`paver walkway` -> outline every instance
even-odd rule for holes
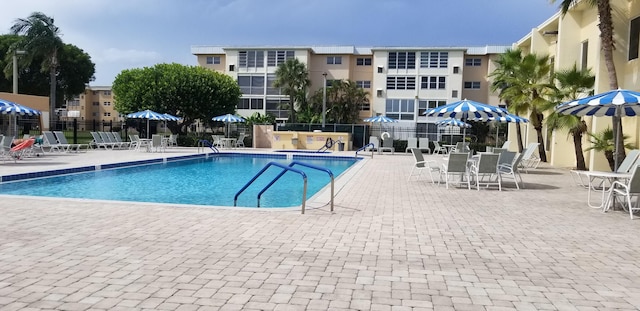
[[[542,168],[524,176],[526,188],[517,192],[511,182],[505,191],[450,189],[423,181],[406,181],[414,159],[409,155],[380,155],[368,160],[336,197],[336,212],[330,213],[327,207],[308,210],[304,216],[297,211],[276,212],[272,211],[195,208],[0,196],[0,309],[115,310],[342,310],[599,310],[603,309],[640,310],[640,220],[630,220],[627,213],[611,212],[604,214],[586,206],[586,190],[574,186],[565,170]]]

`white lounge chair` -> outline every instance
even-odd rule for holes
[[[102,137],[100,136],[98,132],[90,132],[93,138],[93,140],[90,144],[90,146],[96,146],[97,150],[101,147],[105,149],[106,151],[110,146],[113,150],[114,144],[109,142],[104,141]]]
[[[66,137],[62,131],[54,131],[53,133],[60,144],[64,145],[68,145],[67,152],[80,152],[82,146],[86,146],[89,147],[85,144],[71,144],[67,141]]]
[[[236,141],[235,143],[235,147],[245,147],[244,142],[245,134],[239,134],[239,136]]]
[[[407,138],[407,146],[405,150],[405,153],[411,151],[411,149],[416,148],[418,148],[418,138]]]
[[[417,181],[420,175],[423,170],[428,170],[432,183],[435,183],[435,180],[433,176],[433,172],[440,172],[440,167],[438,167],[436,161],[426,161],[424,158],[421,150],[417,148],[411,148],[410,151],[411,151],[415,161],[409,176],[407,180],[410,180],[416,170],[418,173],[416,179]]]
[[[364,150],[369,151],[378,151],[378,150],[380,146],[379,140],[377,136],[370,136],[369,143],[374,145],[372,146],[374,147],[368,147]]]
[[[516,156],[512,163],[503,163],[499,164],[498,169],[502,179],[506,176],[513,179],[515,183],[517,189],[521,189],[519,183],[522,183],[522,188],[524,188],[524,183],[521,176],[520,171],[520,163],[523,157],[523,152]]]
[[[450,153],[447,160],[447,163],[443,165],[440,171],[440,176],[439,180],[442,181],[442,174],[445,178],[446,188],[448,189],[450,184],[454,183],[457,184],[467,184],[467,188],[471,189],[470,177],[467,164],[469,159],[469,153]]]
[[[603,187],[607,186],[603,183],[607,181],[607,178],[601,178],[600,182],[589,181],[589,178],[595,178],[589,176],[589,171],[571,170],[570,173],[573,179],[576,184],[583,187],[588,188],[591,183],[593,188],[595,184],[594,190]],[[640,150],[636,149],[629,151],[626,156],[624,160],[620,163],[616,172],[619,173],[628,173],[637,165],[640,158]]]
[[[521,168],[523,168],[527,173],[527,169],[532,168],[534,169],[537,168],[541,160],[540,159],[534,152],[538,149],[539,143],[530,143],[524,151],[523,149],[522,155],[523,153],[521,164],[520,162]]]
[[[438,141],[434,141],[433,144],[434,144],[434,148],[433,153],[436,154],[447,154],[447,148],[443,146],[440,145]]]
[[[614,181],[609,189],[609,194],[605,203],[603,206],[603,212],[606,212],[614,201],[613,199],[618,196],[622,196],[625,197],[625,205],[626,209],[629,213],[631,219],[633,219],[633,213],[636,211],[640,211],[640,205],[638,205],[638,199],[636,199],[636,204],[634,207],[630,199],[633,197],[637,198],[640,197],[640,170],[639,166],[635,166],[632,170],[632,174],[630,179],[626,183],[621,181]]]
[[[70,150],[71,146],[70,144],[64,144],[60,143],[53,132],[49,131],[43,131],[43,147],[48,147],[50,152],[58,151],[59,152],[67,152]]]
[[[501,175],[498,170],[498,166],[500,155],[499,153],[481,153],[479,157],[478,161],[472,164],[471,169],[471,174],[474,178],[478,192],[481,185],[485,185],[488,187],[491,185],[497,185],[500,191],[501,191],[502,182]]]
[[[385,151],[390,151],[393,155],[395,151],[395,149],[393,146],[393,139],[392,137],[388,137],[384,139],[383,138],[382,145],[378,150],[378,153],[381,153]]]
[[[429,138],[424,137],[420,137],[419,139],[418,137],[418,148],[424,151],[426,150],[429,155],[430,153],[431,155],[432,151],[429,145]]]

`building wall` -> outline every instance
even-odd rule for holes
[[[49,97],[45,96],[39,96],[20,94],[16,94],[10,93],[0,92],[0,98],[9,101],[14,102],[27,107],[34,109],[40,110],[41,112],[40,120],[42,130],[49,130]],[[4,131],[4,129],[0,129],[0,132]]]

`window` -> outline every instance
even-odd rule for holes
[[[97,117],[98,115],[98,113],[97,112],[93,112],[92,115],[93,117]]]
[[[264,108],[264,100],[261,98],[241,98],[240,101],[237,106],[237,109],[260,109],[260,110]]]
[[[384,67],[380,66],[377,68],[377,72],[379,73],[383,73],[383,68]]]
[[[456,66],[454,66],[453,69],[453,73],[455,74],[459,74],[459,71],[460,67]]]
[[[466,58],[465,61],[465,66],[481,66],[481,58]]]
[[[415,63],[416,59],[415,52],[389,52],[388,63],[388,69],[415,69]]]
[[[414,120],[415,104],[413,99],[386,99],[385,114],[388,117],[393,118],[399,120]]]
[[[421,52],[420,67],[423,68],[448,68],[448,52]]]
[[[377,89],[377,93],[376,91],[377,97],[383,97],[383,90],[381,89]]]
[[[267,89],[266,94],[269,95],[283,95],[282,93],[282,89],[278,87],[275,87],[273,86],[276,80],[276,78],[275,74],[268,74],[267,77]]]
[[[357,58],[356,65],[359,66],[371,66],[372,64],[372,59],[370,58]]]
[[[334,65],[342,64],[342,57],[340,56],[328,56],[327,59],[327,64]]]
[[[240,88],[242,93],[245,94],[264,95],[265,80],[264,76],[246,76],[238,75],[238,84]]]
[[[98,102],[92,102],[92,105],[94,106],[98,106],[101,104]]]
[[[327,79],[326,82],[326,87],[332,87],[334,83],[335,82],[339,82],[343,80],[338,79],[332,79],[334,80]]]
[[[295,52],[292,50],[285,51],[271,50],[272,51],[267,51],[267,66],[270,67],[276,67],[281,64],[286,62],[286,60],[295,58]]]
[[[418,103],[418,116],[422,116],[427,110],[446,105],[446,101],[444,100],[420,100]]]
[[[451,97],[454,98],[458,98],[458,90],[452,90],[452,92]]]
[[[446,87],[446,77],[444,76],[424,76],[422,77],[421,78],[421,89],[445,89]]]
[[[640,17],[636,17],[630,21],[629,39],[629,43],[628,60],[637,59],[639,55],[640,43]]]
[[[222,59],[218,56],[209,56],[207,57],[206,58],[206,64],[220,64],[221,60]]]
[[[250,51],[239,51],[238,55],[239,59],[239,67],[244,68],[260,68],[264,67],[264,51],[257,51],[254,50]]]
[[[588,40],[586,40],[581,43],[581,68],[582,70],[586,70],[587,69],[588,53]]]
[[[111,106],[111,102],[106,101],[102,103],[104,104],[102,105],[107,106]]]
[[[367,89],[371,88],[371,81],[366,81],[366,80],[364,81],[356,81],[356,86],[360,88],[364,88]]]
[[[467,89],[480,89],[481,85],[479,81],[465,81],[464,84],[464,88]]]
[[[229,71],[232,72],[235,70],[235,65],[229,65]]]
[[[103,116],[106,117],[112,116],[111,115],[111,113],[109,112],[104,112]]]
[[[265,104],[266,108],[266,113],[274,116],[279,119],[286,119],[289,115],[289,111],[288,107],[289,101],[286,99],[267,99]]]
[[[111,90],[105,90],[104,92],[103,90],[103,95],[107,96],[111,96]]]
[[[387,89],[392,90],[394,89],[399,90],[411,90],[415,89],[415,85],[416,79],[415,77],[397,76],[388,76],[387,79]]]

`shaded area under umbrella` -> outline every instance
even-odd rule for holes
[[[246,122],[246,120],[242,117],[231,114],[227,114],[218,116],[212,118],[213,121],[224,122],[226,128],[225,133],[225,137],[229,139],[229,124],[232,123],[239,123]]]
[[[17,133],[17,115],[36,116],[41,115],[41,111],[27,107],[11,101],[0,99],[0,114],[11,115],[10,121],[13,120],[13,135],[15,136]],[[11,121],[8,128],[11,129]]]
[[[638,92],[622,89],[618,89],[571,101],[557,105],[555,109],[558,113],[563,114],[579,116],[613,116],[617,117],[630,116],[638,116],[640,113],[640,92]],[[618,133],[615,138],[614,155],[614,172],[618,169],[619,164],[618,153],[618,144],[622,133]]]
[[[469,128],[473,126],[460,120],[452,118],[448,118],[448,119],[441,120],[434,123],[440,126],[450,127]],[[450,143],[453,144],[453,133],[450,133]]]
[[[146,119],[147,121],[147,127],[146,138],[150,138],[149,125],[149,121],[152,120],[167,120],[166,116],[164,115],[147,109],[142,111],[137,112],[126,115],[127,118],[142,119]]]
[[[480,120],[485,121],[491,118],[500,117],[509,113],[507,111],[499,107],[481,103],[465,99],[460,101],[459,101],[442,106],[430,109],[424,112],[423,115],[434,117],[445,117],[458,119],[463,121],[472,120]],[[466,126],[463,131],[463,140],[466,135]]]
[[[375,116],[363,119],[364,122],[379,123],[396,123],[399,121],[397,120],[386,116],[380,115],[376,116]],[[380,131],[382,131],[382,125],[380,125]]]
[[[486,121],[492,121],[502,123],[515,123],[519,125],[521,123],[528,123],[529,121],[527,118],[521,117],[517,115],[509,114],[506,115],[501,117],[490,118]],[[496,125],[496,149],[498,146],[499,126],[498,128]]]

